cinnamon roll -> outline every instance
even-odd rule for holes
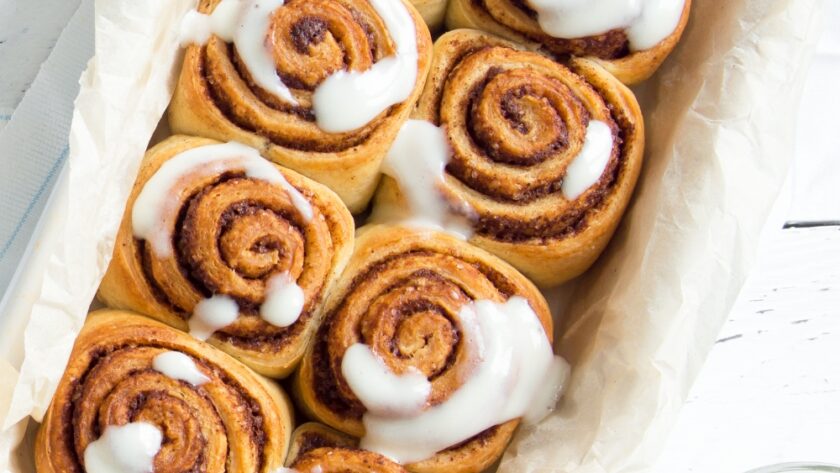
[[[255,149],[236,143],[220,143],[204,138],[173,136],[149,150],[144,159],[117,236],[115,253],[97,295],[109,307],[136,311],[193,334],[224,350],[261,374],[279,378],[289,374],[301,357],[321,315],[322,302],[353,250],[353,218],[337,196],[329,189],[290,170],[283,169],[260,157]]]
[[[294,391],[304,410],[317,419],[349,435],[361,438],[361,447],[395,459],[411,472],[479,472],[491,465],[503,452],[522,416],[522,412],[508,409],[507,402],[518,399],[525,404],[551,408],[545,400],[530,397],[536,392],[558,386],[554,375],[560,373],[551,357],[552,320],[545,300],[528,280],[503,261],[448,234],[394,225],[371,225],[358,230],[356,249],[339,283],[328,299],[325,318],[306,354],[294,379]],[[526,365],[506,371],[502,360],[494,358],[493,351],[520,338],[520,329],[528,331],[527,342],[511,349],[522,362],[536,368],[537,377],[528,378]],[[487,313],[482,310],[515,305],[529,313],[522,320],[512,313]],[[494,315],[509,326],[497,333],[486,326]],[[484,366],[492,360],[502,363],[493,371]],[[499,373],[520,378],[495,378]]]
[[[583,273],[597,258],[613,234],[630,199],[642,164],[645,126],[634,94],[592,59],[575,58],[566,66],[500,38],[472,30],[455,30],[444,35],[436,41],[432,72],[412,118],[416,118],[404,127],[386,161],[385,174],[375,199],[375,215],[410,215],[416,208],[441,202],[446,211],[468,221],[472,234],[470,242],[504,259],[541,286],[553,286]],[[438,175],[424,176],[406,166],[428,159],[431,152]],[[422,135],[425,143],[440,142],[433,146],[404,145]]]
[[[90,471],[154,471],[159,473],[188,471],[270,473],[283,464],[292,428],[291,408],[284,393],[276,386],[218,350],[164,324],[127,312],[104,310],[90,314],[75,344],[70,359],[36,439],[35,450],[36,469],[40,473],[70,473]]]
[[[173,132],[225,140],[234,140],[254,147],[271,160],[322,183],[337,193],[354,214],[365,209],[377,183],[380,163],[399,128],[407,118],[423,86],[431,57],[431,33],[414,7],[406,1],[371,0],[202,0],[197,11],[190,12],[182,26],[182,43],[187,47],[184,61],[168,116]]]
[[[676,46],[688,21],[692,0],[647,0],[639,1],[617,0],[576,1],[570,0],[452,0],[449,5],[446,18],[448,28],[474,28],[541,49],[562,60],[571,56],[586,57],[597,63],[627,85],[643,81],[653,74]]]

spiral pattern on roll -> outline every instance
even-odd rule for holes
[[[168,202],[177,218],[172,224],[173,253],[167,256],[158,255],[150,242],[132,237],[129,212],[118,237],[120,244],[100,290],[100,296],[109,306],[137,310],[183,329],[199,302],[214,295],[226,295],[237,303],[241,314],[235,322],[217,331],[212,341],[265,375],[286,375],[300,356],[317,319],[320,304],[328,287],[348,257],[352,243],[352,218],[334,194],[320,185],[287,171],[282,174],[311,205],[312,218],[304,218],[287,190],[271,182],[247,176],[244,171],[233,169],[221,173],[188,175],[182,179],[182,190]],[[272,277],[285,274],[301,288],[305,301],[298,321],[287,327],[279,327],[266,322],[258,315]],[[139,192],[159,167],[181,151],[214,142],[195,138],[175,137],[150,150],[127,208],[131,209]],[[138,285],[140,289],[129,289],[128,284]]]
[[[632,193],[641,166],[644,141],[644,123],[634,94],[595,62],[577,58],[565,65],[498,37],[472,30],[453,30],[437,39],[432,71],[412,118],[429,122],[441,128],[452,150],[437,192],[447,201],[450,212],[470,220],[474,231],[471,242],[505,259],[540,285],[555,285],[581,274],[597,257],[616,227]],[[575,185],[583,179],[570,177],[572,167],[591,145],[592,127],[602,130],[597,146],[605,162],[577,194],[564,191],[565,184]],[[377,191],[376,204],[386,215],[392,208],[405,209],[407,204],[396,180],[385,177]]]
[[[270,13],[264,39],[271,52],[271,65],[293,98],[286,100],[265,89],[254,79],[236,45],[214,35],[204,44],[190,44],[187,48],[180,76],[169,110],[169,120],[174,132],[226,141],[236,140],[261,150],[267,158],[322,183],[337,193],[354,214],[364,210],[375,188],[380,164],[401,125],[407,118],[422,89],[431,59],[431,35],[421,16],[407,0],[397,0],[406,10],[415,27],[417,75],[408,98],[386,108],[366,123],[353,130],[330,132],[322,130],[316,121],[313,102],[314,92],[324,81],[340,72],[369,72],[374,65],[395,57],[397,32],[390,31],[369,0],[289,0]],[[210,15],[217,7],[221,0],[202,0],[197,12]],[[337,109],[330,112],[337,114],[353,112]],[[394,87],[384,83],[380,87]]]
[[[523,241],[537,238],[556,239],[574,232],[584,221],[588,212],[598,207],[614,182],[622,164],[622,129],[602,96],[577,73],[539,54],[518,50],[501,41],[478,37],[479,49],[470,51],[472,46],[464,42],[454,43],[444,74],[434,77],[425,92],[416,116],[430,120],[444,129],[454,152],[447,167],[449,193],[467,202],[477,214],[475,229],[478,234],[502,241]],[[562,195],[561,188],[568,167],[580,153],[585,141],[587,126],[592,119],[602,121],[610,127],[613,137],[612,155],[599,181],[577,199],[569,200]],[[447,37],[443,37],[437,47],[444,51]]]
[[[330,133],[322,131],[315,123],[312,108],[312,95],[316,87],[333,73],[341,70],[362,71],[369,69],[372,64],[395,53],[394,46],[382,21],[368,2],[359,0],[293,0],[286,3],[272,14],[268,37],[272,47],[276,70],[283,81],[291,90],[298,104],[293,105],[263,89],[252,80],[247,68],[238,57],[235,47],[214,35],[202,49],[202,60],[204,79],[218,108],[232,121],[244,129],[264,135],[276,144],[293,149],[322,152],[334,152],[353,147],[366,140],[389,114],[387,110],[358,130],[344,133]]]
[[[39,472],[84,472],[85,449],[110,426],[120,426],[135,422],[145,422],[157,428],[164,437],[160,449],[154,458],[154,471],[158,473],[192,471],[223,472],[267,472],[281,464],[289,441],[291,423],[290,410],[281,392],[232,359],[182,333],[156,322],[126,312],[102,311],[91,314],[77,342],[36,442],[36,459]],[[208,381],[196,386],[173,378],[153,369],[154,357],[169,351],[178,351],[188,356]]]
[[[506,301],[511,295],[524,295],[535,309],[547,332],[551,334],[551,321],[547,306],[538,291],[514,269],[490,255],[448,235],[432,232],[420,232],[402,227],[384,225],[364,228],[358,235],[357,248],[339,285],[329,299],[325,319],[303,361],[297,380],[297,391],[305,407],[320,420],[348,434],[359,436],[363,434],[362,417],[366,410],[343,377],[341,365],[345,351],[355,343],[366,344],[397,375],[417,370],[429,380],[431,389],[427,402],[430,406],[438,405],[450,397],[469,376],[475,361],[468,346],[459,312],[464,305],[476,300]],[[409,471],[445,471],[457,464],[484,463],[501,453],[518,421],[514,420],[491,428],[431,459],[406,466]]]

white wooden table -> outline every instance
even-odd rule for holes
[[[800,128],[799,139],[803,145],[798,153],[793,176],[762,241],[759,260],[690,395],[658,466],[656,473],[700,472],[709,473],[743,472],[757,466],[784,461],[805,460],[840,463],[840,275],[840,226],[831,226],[782,230],[783,220],[840,220],[840,163],[840,145],[836,110],[840,109],[840,93],[835,89],[840,67],[840,2],[834,2],[827,20],[832,25],[821,46],[803,108],[810,121]],[[0,0],[0,117],[0,129],[16,107],[79,0]]]
[[[840,226],[776,230],[766,235],[759,261],[742,292],[684,407],[661,460],[657,473],[693,472],[740,472],[771,463],[808,460],[840,464],[840,308]]]

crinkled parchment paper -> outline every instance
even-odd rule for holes
[[[604,256],[578,283],[565,314],[558,314],[559,351],[573,364],[573,377],[558,411],[540,425],[520,432],[501,463],[500,472],[631,473],[649,470],[706,355],[737,294],[753,258],[759,232],[787,170],[792,150],[794,119],[805,68],[814,43],[820,0],[694,0],[692,17],[682,42],[660,72],[637,91],[646,114],[647,144],[646,164],[632,206]],[[71,133],[70,170],[46,224],[45,250],[30,300],[2,319],[0,330],[24,326],[22,360],[0,360],[0,471],[31,471],[31,443],[23,439],[29,416],[38,421],[45,411],[112,251],[115,235],[139,161],[171,95],[178,63],[177,21],[194,2],[189,0],[102,0],[96,2],[96,56],[83,76]]]

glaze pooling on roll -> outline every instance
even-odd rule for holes
[[[305,295],[303,291],[291,277],[287,271],[274,276],[267,282],[265,301],[260,305],[259,312],[262,319],[277,327],[287,327],[295,323],[301,314],[305,303]],[[236,301],[225,295],[215,295],[198,303],[189,321],[190,334],[201,340],[207,340],[214,332],[231,324],[236,320],[240,311]]]
[[[282,187],[287,193],[302,218],[307,221],[313,217],[313,211],[311,205],[299,191],[290,185],[276,167],[261,157],[256,149],[234,142],[222,144],[201,146],[187,150],[163,164],[144,185],[132,208],[132,229],[135,237],[149,242],[156,256],[161,257],[168,257],[173,255],[173,240],[172,235],[176,223],[179,198],[186,188],[187,176],[197,178],[239,171],[244,172],[246,176],[262,180]]]
[[[346,132],[362,127],[390,106],[404,101],[410,96],[417,78],[417,68],[418,54],[414,21],[402,2],[397,0],[370,0],[371,4],[382,19],[396,46],[396,55],[379,60],[368,70],[361,72],[339,70],[329,77],[316,89],[313,99],[314,110],[319,128],[329,132]]]
[[[274,276],[267,282],[266,297],[260,308],[260,316],[267,322],[278,327],[288,327],[297,321],[304,308],[305,300],[305,294],[287,271]]]
[[[605,34],[613,30],[625,30],[631,51],[640,51],[652,48],[674,32],[678,25],[686,0],[602,0],[592,1],[570,0],[526,0],[527,4],[536,12],[539,25],[544,32],[556,38],[575,39]]]
[[[160,372],[173,379],[185,381],[195,386],[201,385],[211,380],[200,371],[191,357],[179,351],[167,351],[156,356],[153,360],[152,366],[156,371]]]
[[[584,143],[578,155],[574,157],[565,174],[562,185],[563,196],[570,200],[576,199],[588,189],[599,181],[605,170],[612,154],[613,142],[612,130],[609,125],[601,121],[593,120],[587,126]]]
[[[390,399],[384,400],[372,398],[370,386],[381,384],[386,376],[371,368],[369,358],[354,344],[345,354],[342,369],[351,387],[367,409],[363,418],[365,433],[360,447],[380,453],[402,463],[423,461],[438,452],[469,439],[494,426],[516,418],[523,418],[527,422],[536,423],[550,413],[557,401],[568,376],[569,367],[562,358],[555,356],[542,325],[525,298],[514,296],[503,304],[481,299],[463,306],[459,313],[465,343],[469,348],[472,370],[463,375],[465,381],[450,396],[439,404],[418,411],[394,409],[392,399],[416,401],[423,384],[409,381],[405,374],[384,383]]]
[[[446,231],[466,240],[473,232],[468,220],[449,210],[449,205],[439,191],[445,180],[445,168],[452,154],[452,150],[448,142],[444,131],[430,122],[422,120],[408,120],[402,127],[383,164],[382,172],[396,180],[406,196],[411,213],[405,221],[407,225],[432,228]],[[462,201],[459,206],[464,214],[472,213],[469,205]]]
[[[342,362],[342,373],[354,393],[372,414],[387,416],[412,416],[418,414],[426,404],[432,386],[421,372],[412,367],[400,375],[393,373],[383,360],[366,345],[357,342],[346,350]]]
[[[118,426],[108,426],[100,438],[88,444],[84,452],[84,468],[87,473],[151,473],[153,469],[153,462],[155,457],[160,450],[163,438],[161,431],[153,425],[145,422],[136,422]]]
[[[203,44],[214,34],[227,42],[235,45],[237,52],[248,69],[252,78],[260,87],[295,106],[297,103],[290,90],[283,82],[276,70],[270,41],[265,41],[272,13],[284,4],[284,0],[222,0],[210,15],[201,14],[194,10],[188,12],[181,25],[180,40],[182,47],[192,43]]]
[[[312,100],[316,122],[321,129],[330,133],[343,133],[361,128],[391,106],[405,101],[412,93],[417,78],[418,56],[415,25],[410,14],[401,1],[387,0],[370,0],[371,5],[383,21],[396,46],[395,54],[378,61],[365,71],[337,70],[316,87]],[[233,43],[249,74],[257,85],[292,105],[298,105],[291,91],[277,72],[275,55],[270,37],[272,16],[276,10],[284,5],[284,0],[222,0],[210,15],[190,11],[181,24],[181,44],[186,45],[192,43],[205,44],[213,33],[228,43]]]
[[[189,327],[189,333],[196,338],[203,341],[207,340],[214,332],[231,324],[238,318],[239,312],[239,308],[236,302],[231,297],[224,295],[215,295],[199,302],[194,309],[192,315],[188,321]]]

